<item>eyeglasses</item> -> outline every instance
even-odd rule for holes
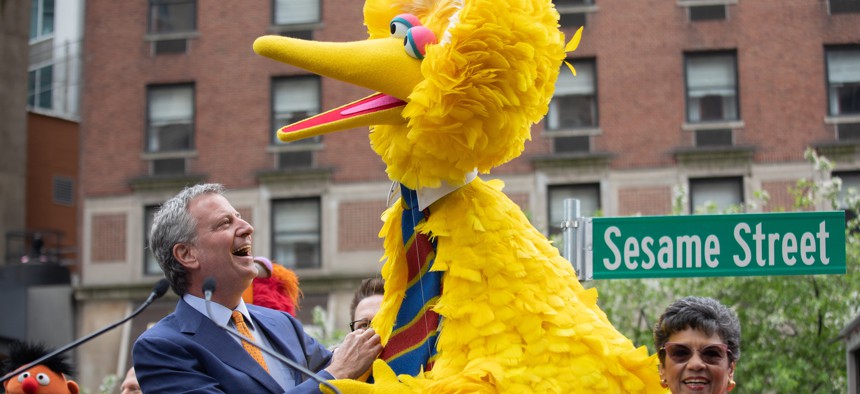
[[[354,331],[358,329],[366,329],[370,327],[370,320],[364,319],[359,319],[361,320],[350,321],[349,326],[351,331]]]
[[[718,365],[722,364],[724,360],[728,358],[731,352],[728,348],[728,345],[720,343],[705,346],[696,350],[703,362],[713,365]],[[694,349],[685,344],[679,343],[667,342],[660,350],[665,352],[668,357],[673,361],[680,364],[688,362],[692,357],[694,353]]]

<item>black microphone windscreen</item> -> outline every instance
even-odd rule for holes
[[[204,292],[209,291],[214,293],[216,285],[216,281],[214,277],[209,277],[204,280],[203,286],[202,284],[202,289]]]
[[[165,278],[161,278],[155,285],[153,289],[153,293],[155,296],[155,298],[159,298],[164,295],[169,287],[169,283],[167,279]]]

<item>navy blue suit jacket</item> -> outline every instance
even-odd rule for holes
[[[137,377],[144,393],[281,393],[285,391],[244,349],[236,340],[208,318],[180,299],[174,312],[143,333],[136,341],[133,348],[133,360]],[[332,375],[322,369],[329,365],[332,353],[304,332],[300,323],[287,313],[248,304],[247,308],[257,328],[267,335],[275,351],[306,367],[324,379],[333,379]],[[318,382],[296,373],[297,378],[306,380],[287,393],[319,393]]]

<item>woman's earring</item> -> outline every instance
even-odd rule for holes
[[[668,388],[668,383],[666,379],[662,379],[660,383],[662,388],[664,388],[664,389]]]
[[[728,384],[727,391],[732,391],[735,387],[736,386],[736,382],[732,379],[731,378]]]

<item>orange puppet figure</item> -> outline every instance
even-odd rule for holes
[[[28,369],[16,371],[19,368],[49,353],[48,349],[41,345],[21,342],[15,342],[10,347],[10,358],[2,372],[4,374],[15,370],[16,374],[4,383],[5,392],[9,394],[79,394],[79,385],[68,377],[74,369],[65,359],[65,355],[58,355]]]

